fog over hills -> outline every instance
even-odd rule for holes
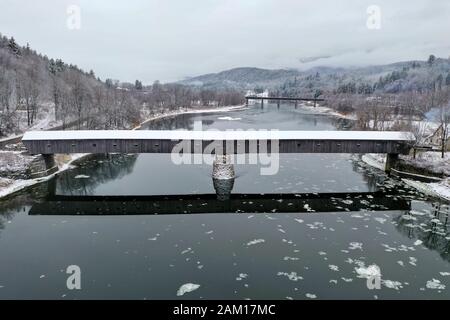
[[[362,82],[372,86],[384,78],[383,91],[419,90],[432,84],[439,78],[446,80],[450,71],[450,59],[435,58],[435,61],[422,60],[397,62],[391,64],[360,67],[314,67],[306,70],[286,69],[265,69],[250,67],[242,67],[188,78],[178,82],[183,84],[213,88],[253,89],[259,87],[273,90],[292,86],[309,88],[332,89],[349,82],[361,83]]]

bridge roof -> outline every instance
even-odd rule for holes
[[[198,131],[176,130],[67,130],[65,131],[29,131],[24,134],[22,141],[53,140],[155,140],[204,140],[208,141],[215,140],[317,140],[358,140],[362,141],[367,140],[394,141],[415,141],[414,137],[411,132],[377,131],[288,131],[268,130],[264,131],[260,130],[247,131]]]

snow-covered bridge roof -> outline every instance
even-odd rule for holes
[[[279,131],[275,130],[233,131],[198,131],[176,130],[75,130],[71,131],[32,131],[26,132],[21,141],[35,141],[42,140],[49,141],[72,140],[204,140],[208,141],[215,140],[323,140],[381,141],[415,141],[413,133],[407,132],[381,131]]]

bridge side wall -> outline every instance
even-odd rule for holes
[[[123,139],[117,140],[111,139],[93,140],[31,140],[23,141],[23,142],[31,154],[53,154],[62,153],[66,154],[75,153],[171,153],[173,148],[181,141],[163,140],[131,140]],[[372,153],[405,154],[409,153],[410,147],[408,143],[403,141],[353,140],[279,140],[279,153]],[[241,140],[237,141],[219,141],[214,143],[222,146],[225,151],[226,144],[233,146],[234,153],[247,153],[255,151],[255,146],[260,145],[259,141],[253,140]],[[189,140],[190,151],[185,148],[185,152],[192,153],[204,152],[205,148],[210,147],[211,141],[199,141]],[[267,145],[267,150],[270,152],[271,148],[271,141],[263,141],[262,146]],[[264,153],[266,148],[263,148]]]

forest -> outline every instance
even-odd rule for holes
[[[181,108],[196,108],[206,106],[218,106],[237,105],[243,103],[244,99],[242,92],[232,89],[205,89],[179,84],[163,84],[157,81],[150,85],[144,85],[138,80],[133,83],[124,83],[114,79],[99,79],[93,70],[85,71],[77,66],[58,59],[50,58],[30,48],[29,44],[22,46],[17,43],[13,37],[7,37],[0,34],[0,137],[21,133],[29,129],[46,126],[50,123],[64,127],[69,126],[74,129],[123,129],[135,126],[153,114],[162,113]]]

